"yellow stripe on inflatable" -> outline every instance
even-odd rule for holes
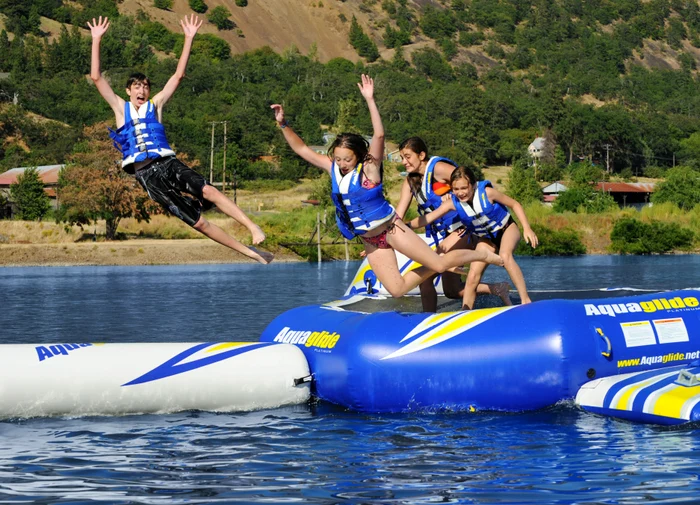
[[[365,267],[363,268],[359,268],[354,279],[353,280],[351,285],[355,286],[354,285],[359,282],[361,286],[364,285],[364,276],[367,271],[371,270],[369,263],[365,263]]]
[[[251,345],[251,343],[243,342],[223,342],[225,343],[220,343],[206,350],[206,352],[215,352],[248,345]]]
[[[477,310],[466,312],[460,317],[454,319],[446,324],[441,326],[432,333],[425,336],[421,339],[421,342],[427,343],[459,328],[467,325],[474,326],[478,324],[494,313],[502,311],[504,307],[497,307],[491,308]]]
[[[679,419],[680,419],[682,410],[685,403],[691,398],[700,394],[700,386],[687,387],[678,385],[669,391],[661,394],[654,404],[652,414]]]
[[[623,393],[619,396],[618,400],[615,405],[610,407],[619,410],[631,411],[632,407],[630,400],[636,392],[654,382],[658,379],[654,378],[649,380],[633,384],[625,388]]]
[[[390,359],[421,351],[448,340],[457,336],[464,336],[466,332],[497,315],[513,308],[513,306],[506,306],[458,313],[454,312],[431,316],[427,318],[434,322],[439,315],[447,319],[443,323],[435,325],[433,329],[428,331],[422,336],[412,341],[381,359]],[[422,331],[421,327],[425,328],[424,321],[408,333],[400,342],[403,342]]]

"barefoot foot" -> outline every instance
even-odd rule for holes
[[[251,230],[252,240],[252,241],[254,245],[260,244],[266,238],[265,234],[259,226],[255,225],[254,226]]]
[[[484,261],[489,264],[493,264],[494,265],[503,267],[504,266],[504,262],[502,258],[498,255],[490,251],[483,251],[486,253],[486,257]]]
[[[273,254],[263,250],[259,250],[253,247],[248,248],[254,253],[251,257],[257,261],[262,264],[268,264],[273,261],[274,257]]]

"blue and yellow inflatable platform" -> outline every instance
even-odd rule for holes
[[[397,412],[443,410],[487,410],[515,412],[543,408],[574,397],[585,410],[639,421],[672,424],[697,420],[700,368],[689,365],[700,358],[700,291],[688,290],[589,300],[544,300],[525,305],[439,313],[372,312],[367,309],[378,296],[363,295],[358,287],[342,300],[322,305],[295,308],[279,316],[262,332],[261,341],[296,345],[305,355],[313,376],[313,392],[322,399],[362,412]],[[654,393],[651,383],[657,384],[663,393]],[[686,382],[678,382],[679,373],[686,376]],[[653,406],[644,396],[654,396]]]

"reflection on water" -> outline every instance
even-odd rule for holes
[[[649,501],[692,503],[700,493],[696,469],[699,441],[696,426],[673,429],[652,427],[599,417],[579,411],[570,401],[542,411],[518,414],[458,413],[371,415],[348,412],[329,404],[318,403],[258,412],[228,414],[196,413],[111,417],[29,419],[0,422],[0,501],[18,503],[315,503],[637,503]],[[3,342],[154,342],[210,340],[256,340],[260,332],[277,314],[298,305],[322,303],[342,296],[358,264],[326,264],[219,265],[159,267],[0,268],[0,335]],[[518,259],[534,298],[591,298],[612,295],[599,288],[616,287],[658,290],[700,287],[700,259],[696,256]],[[503,270],[488,268],[488,281],[507,280]]]
[[[120,503],[206,503],[302,501],[306,503],[368,502],[393,503],[471,502],[480,503],[638,503],[642,500],[668,500],[693,497],[699,490],[696,473],[698,442],[692,429],[662,430],[588,415],[566,405],[540,412],[514,415],[476,414],[393,415],[372,416],[344,412],[331,406],[304,406],[228,416],[203,413],[105,418],[34,420],[0,425],[5,442],[0,450],[0,497],[45,504],[60,498],[82,503],[107,499]]]

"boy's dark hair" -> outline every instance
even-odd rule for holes
[[[474,173],[470,168],[464,166],[460,166],[455,168],[450,177],[450,186],[454,182],[459,179],[467,179],[472,186],[476,185],[477,181],[476,177]]]
[[[139,72],[135,72],[130,75],[128,79],[126,85],[127,90],[135,83],[144,83],[150,87],[151,85],[149,78],[144,74]]]

